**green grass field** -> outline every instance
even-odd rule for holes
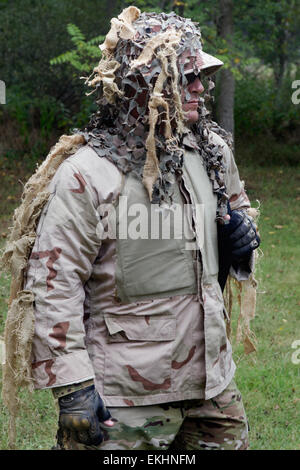
[[[240,166],[241,177],[245,180],[248,193],[254,205],[257,198],[260,202],[261,215],[259,222],[263,253],[257,269],[256,277],[259,282],[256,318],[252,322],[252,328],[258,340],[258,351],[248,356],[244,356],[242,346],[233,344],[235,360],[237,364],[236,382],[241,390],[250,425],[251,450],[288,450],[300,449],[299,435],[300,423],[300,362],[300,346],[298,346],[299,354],[292,346],[293,342],[300,339],[299,317],[300,303],[300,283],[299,268],[300,250],[299,237],[300,215],[299,207],[300,193],[300,175],[299,168],[280,167],[258,168]],[[50,391],[39,391],[31,395],[23,393],[23,403],[20,416],[17,423],[18,434],[17,445],[18,449],[49,449],[54,444],[57,416],[54,402]],[[10,216],[20,194],[21,186],[17,179],[26,180],[27,170],[23,168],[11,167],[7,163],[0,170],[2,180],[0,210],[0,236],[4,244]],[[9,285],[9,279],[2,277],[0,281],[0,336],[3,331]],[[0,438],[0,449],[7,449],[7,427],[8,417],[4,408],[0,403],[2,432]]]

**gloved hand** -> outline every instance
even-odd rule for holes
[[[103,439],[103,435],[99,423],[105,421],[110,420],[111,416],[109,412],[105,407],[101,398],[96,390],[94,385],[90,386],[64,396],[58,399],[60,411],[59,416],[59,422],[61,431],[68,430],[71,434],[73,439],[78,442],[88,445],[97,445],[101,443]],[[108,421],[107,425],[112,425],[113,421]]]
[[[258,235],[256,226],[254,223],[252,218],[243,210],[231,210],[228,202],[228,213],[230,217],[229,223],[219,225],[218,229],[218,233],[221,243],[225,244],[227,248],[231,251],[232,259],[236,261],[239,261],[249,257],[252,251],[260,245],[260,238]]]

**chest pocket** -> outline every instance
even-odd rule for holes
[[[184,235],[184,228],[183,216],[185,208],[176,182],[173,186],[173,210],[168,208],[160,208],[156,205],[151,204],[143,184],[131,174],[126,179],[122,195],[117,206],[117,233],[123,236],[117,236],[117,257],[116,276],[117,294],[122,302],[133,302],[142,299],[165,297],[184,294],[191,294],[196,292],[196,281],[193,263],[193,251],[186,249],[187,240]]]

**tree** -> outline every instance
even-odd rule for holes
[[[284,77],[291,63],[299,63],[300,39],[299,31],[300,27],[300,3],[296,0],[250,0],[238,3],[236,7],[236,21],[237,27],[243,34],[243,39],[252,43],[254,52],[264,63],[272,68],[274,80],[277,92],[282,88]]]
[[[234,134],[234,102],[235,80],[232,70],[228,67],[224,67],[219,71],[217,80],[219,87],[219,94],[217,104],[217,113],[219,124],[226,130]],[[233,43],[233,0],[219,0],[220,14],[217,20],[217,29],[219,37],[224,40],[226,48],[231,51]]]

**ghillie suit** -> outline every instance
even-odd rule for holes
[[[209,75],[223,64],[216,59],[211,63],[211,57],[202,52],[201,35],[192,20],[181,18],[174,14],[160,14],[142,13],[136,7],[128,7],[119,17],[112,20],[112,26],[101,48],[103,52],[102,59],[87,82],[97,94],[98,111],[93,115],[87,128],[70,136],[62,136],[43,163],[25,185],[21,204],[14,214],[13,226],[1,262],[1,268],[11,273],[12,277],[8,312],[5,332],[6,362],[3,368],[3,384],[2,397],[11,415],[10,432],[10,446],[14,445],[15,423],[18,405],[18,391],[21,386],[33,388],[30,363],[32,338],[34,333],[34,299],[32,291],[23,290],[24,276],[27,264],[36,236],[36,229],[40,214],[49,196],[47,186],[61,163],[86,143],[101,157],[109,158],[124,174],[131,172],[141,179],[152,203],[171,202],[170,183],[172,175],[180,173],[183,163],[183,150],[185,143],[191,141],[201,155],[214,192],[218,199],[216,219],[226,215],[228,198],[224,180],[225,170],[222,151],[219,146],[208,142],[207,134],[211,130],[218,134],[231,146],[231,136],[210,120],[203,99],[199,107],[199,121],[189,129],[184,124],[185,119],[180,89],[187,88],[184,54],[186,50],[192,61],[192,71],[197,75],[200,71],[208,76],[208,91],[213,87]],[[254,348],[248,321],[253,318],[255,307],[255,280],[245,281],[245,292],[241,300],[241,317],[244,327],[241,335],[248,353]],[[201,51],[202,63],[196,62],[197,51]],[[247,298],[247,310],[244,306]]]

